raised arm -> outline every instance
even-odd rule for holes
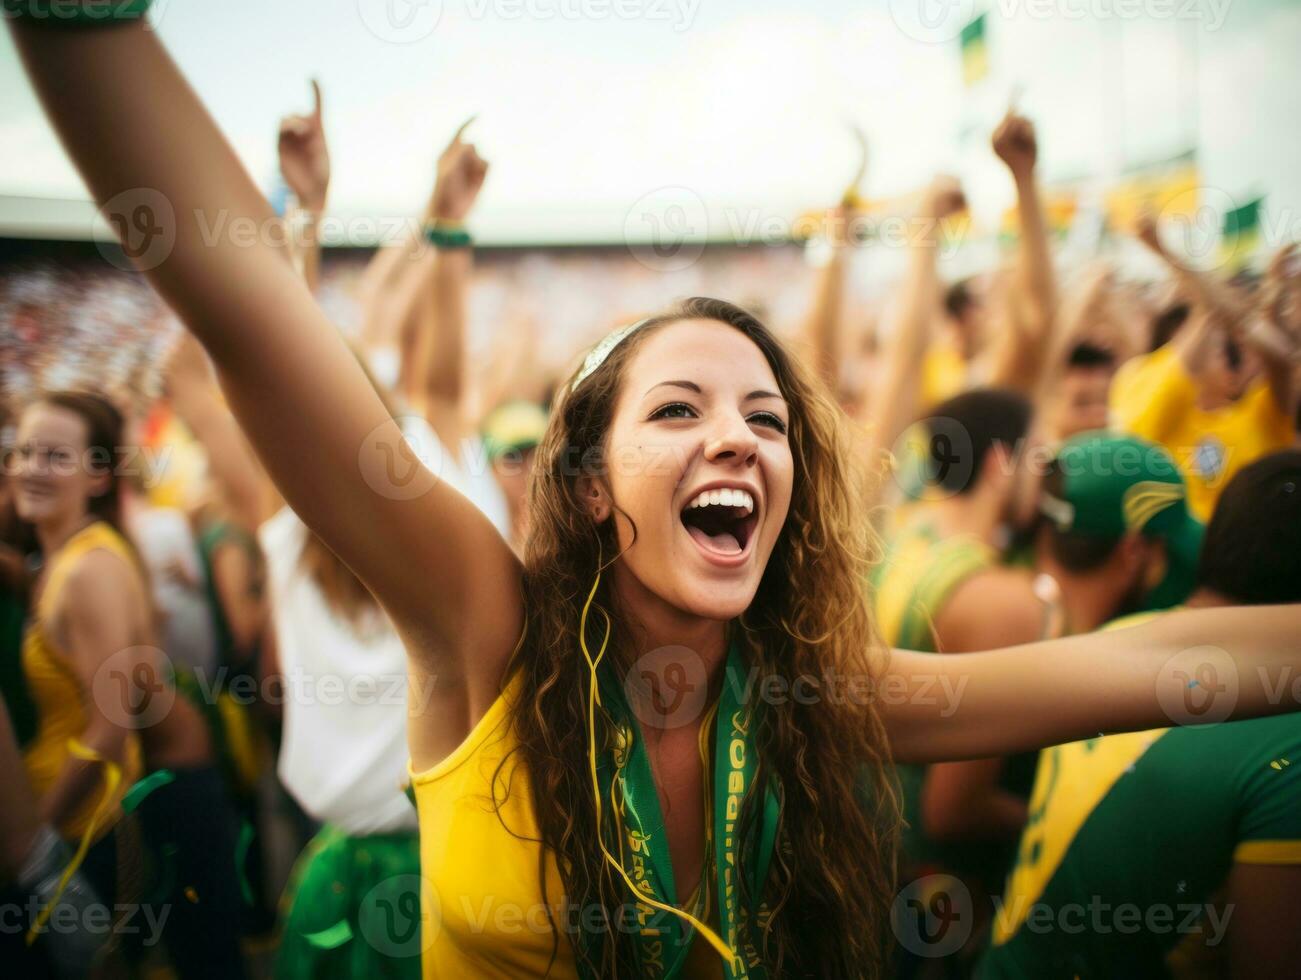
[[[269,228],[275,216],[152,32],[139,23],[68,31],[20,19],[9,24],[22,58],[47,113],[110,223],[122,230],[156,288],[209,351],[235,416],[285,498],[308,525],[350,565],[383,603],[419,661],[438,671],[440,689],[472,687],[479,702],[496,686],[522,624],[519,567],[511,551],[473,505],[421,467],[344,342],[317,307],[282,252],[265,244],[265,236],[236,234],[239,227]],[[140,238],[144,229],[162,228],[161,236]]]
[[[1197,376],[1204,371],[1216,343],[1222,342],[1226,331],[1235,329],[1244,317],[1245,311],[1228,289],[1211,275],[1197,271],[1169,250],[1161,240],[1156,220],[1151,214],[1142,214],[1135,231],[1140,241],[1161,260],[1172,274],[1179,288],[1191,300],[1196,312],[1179,332],[1171,343],[1188,373]]]
[[[876,389],[864,392],[865,404],[861,415],[868,423],[867,457],[874,466],[914,417],[917,409],[916,394],[923,360],[938,307],[937,255],[941,239],[941,221],[966,206],[960,185],[952,177],[935,178],[924,194],[916,216],[915,234],[910,234],[910,252],[901,294],[896,326],[888,343],[885,366]]]
[[[286,183],[295,196],[295,207],[285,216],[290,244],[295,263],[311,291],[315,293],[319,284],[320,248],[319,225],[325,211],[330,175],[330,158],[323,125],[321,90],[318,81],[312,80],[314,107],[307,115],[290,115],[281,120],[278,139],[278,153],[281,172]]]
[[[852,251],[850,243],[850,225],[854,216],[853,209],[843,205],[829,212],[825,238],[830,250],[825,262],[816,273],[812,306],[802,326],[801,339],[811,364],[833,393],[838,390],[842,355],[846,271]]]
[[[897,761],[934,762],[1004,755],[1103,734],[1281,713],[1301,708],[1296,678],[1301,670],[1301,605],[1222,608],[1173,612],[1132,628],[958,656],[894,651],[878,699]]]
[[[439,158],[435,188],[425,214],[425,225],[431,238],[429,253],[416,264],[412,310],[403,318],[401,348],[407,399],[426,416],[442,442],[455,452],[463,436],[466,376],[466,306],[473,255],[464,225],[484,183],[489,165],[463,137],[468,121],[458,131]]]
[[[992,135],[993,150],[1010,170],[1016,189],[1019,230],[1019,245],[1008,307],[1009,329],[1000,339],[991,382],[1033,393],[1043,370],[1057,304],[1057,291],[1042,206],[1036,183],[1037,141],[1033,124],[1027,119],[1010,111]]]
[[[1296,245],[1286,245],[1274,255],[1267,270],[1258,313],[1244,333],[1244,337],[1260,355],[1275,402],[1283,413],[1292,418],[1297,393],[1293,386],[1297,368],[1301,360],[1301,256]]]

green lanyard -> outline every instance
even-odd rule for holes
[[[778,799],[770,787],[765,791],[759,845],[751,865],[742,869],[737,824],[741,803],[757,771],[757,750],[750,708],[739,699],[746,687],[740,654],[734,645],[729,651],[724,682],[714,725],[712,816],[709,821],[716,874],[721,939],[694,915],[678,910],[668,840],[644,740],[612,669],[588,658],[597,679],[598,702],[612,717],[618,733],[616,748],[592,757],[599,813],[608,806],[616,825],[619,853],[617,858],[601,847],[635,889],[633,934],[636,938],[640,976],[657,980],[671,980],[681,975],[695,931],[724,955],[726,980],[763,980],[767,976],[752,937],[751,911],[740,906],[739,874],[746,874],[746,893],[758,901],[774,849],[779,813]],[[702,880],[702,896],[709,885]]]

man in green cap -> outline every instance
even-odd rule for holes
[[[1043,520],[1036,543],[1036,592],[1056,603],[1064,619],[1058,634],[1090,632],[1116,616],[1135,611],[1167,608],[1183,601],[1192,590],[1204,529],[1188,510],[1186,485],[1169,453],[1158,445],[1135,437],[1096,432],[1074,437],[1061,447],[1045,475],[1038,508]]]

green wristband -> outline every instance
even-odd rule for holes
[[[463,227],[443,227],[435,223],[425,225],[423,232],[425,239],[436,248],[443,249],[452,249],[467,248],[472,245],[472,237]]]
[[[152,0],[0,0],[5,18],[23,19],[44,25],[56,27],[88,27],[143,20],[150,6]]]

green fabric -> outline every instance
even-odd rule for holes
[[[742,890],[755,900],[761,895],[774,847],[780,808],[771,786],[764,788],[758,845],[750,854],[742,854],[736,825],[741,803],[754,783],[758,767],[757,724],[749,707],[741,700],[747,688],[742,657],[734,644],[729,651],[722,693],[715,718],[711,825],[720,937],[739,955],[723,971],[727,980],[763,980],[767,975],[752,944],[751,911],[741,907]],[[599,754],[596,765],[603,803],[617,799],[621,804],[620,839],[612,843],[611,852],[619,855],[630,878],[654,900],[675,907],[679,905],[664,822],[641,729],[624,696],[622,684],[607,664],[599,668],[599,700],[620,732],[618,750]],[[694,937],[692,928],[677,915],[637,902],[639,928],[635,935],[641,977],[669,979],[680,976]],[[737,868],[747,877],[743,884],[733,877]],[[603,819],[612,817],[612,806],[603,806]]]
[[[22,749],[35,735],[38,724],[37,710],[31,699],[22,665],[22,649],[25,621],[25,610],[18,598],[7,592],[0,592],[0,695],[5,702],[18,746]]]
[[[1055,460],[1063,475],[1061,498],[1042,492],[1040,509],[1061,531],[1116,539],[1134,530],[1165,543],[1168,563],[1167,576],[1144,598],[1143,609],[1164,609],[1184,601],[1193,589],[1205,527],[1188,510],[1185,482],[1169,452],[1156,444],[1136,437],[1097,432],[1081,434],[1065,442]]]
[[[418,980],[421,974],[420,912],[411,917],[403,907],[403,899],[419,900],[419,837],[414,833],[353,837],[328,824],[310,843],[297,863],[283,902],[287,909],[275,970],[276,980],[372,980]],[[397,916],[405,931],[400,934],[390,933],[384,916]]]
[[[1050,928],[1021,926],[1006,944],[987,950],[976,973],[981,978],[1056,978],[1165,977],[1163,958],[1184,936],[1177,929],[1223,885],[1239,844],[1248,841],[1301,841],[1301,715],[1284,715],[1266,719],[1170,729],[1160,736],[1111,787],[1075,835],[1037,903],[1053,912]],[[1127,902],[1137,908],[1148,922],[1149,910],[1172,908],[1170,926],[1127,934],[1112,915]],[[1057,919],[1058,911],[1070,904],[1084,907],[1084,929],[1072,933],[1055,925],[1060,921],[1074,929],[1075,919]],[[1023,837],[1019,862],[1034,861],[1039,852]],[[1090,902],[1098,906],[1104,929],[1095,928]],[[1213,936],[1215,923],[1207,921],[1202,927]]]
[[[85,27],[144,19],[152,0],[82,0],[75,4],[67,0],[3,0],[3,9],[6,16],[27,18],[35,22],[51,26]]]

